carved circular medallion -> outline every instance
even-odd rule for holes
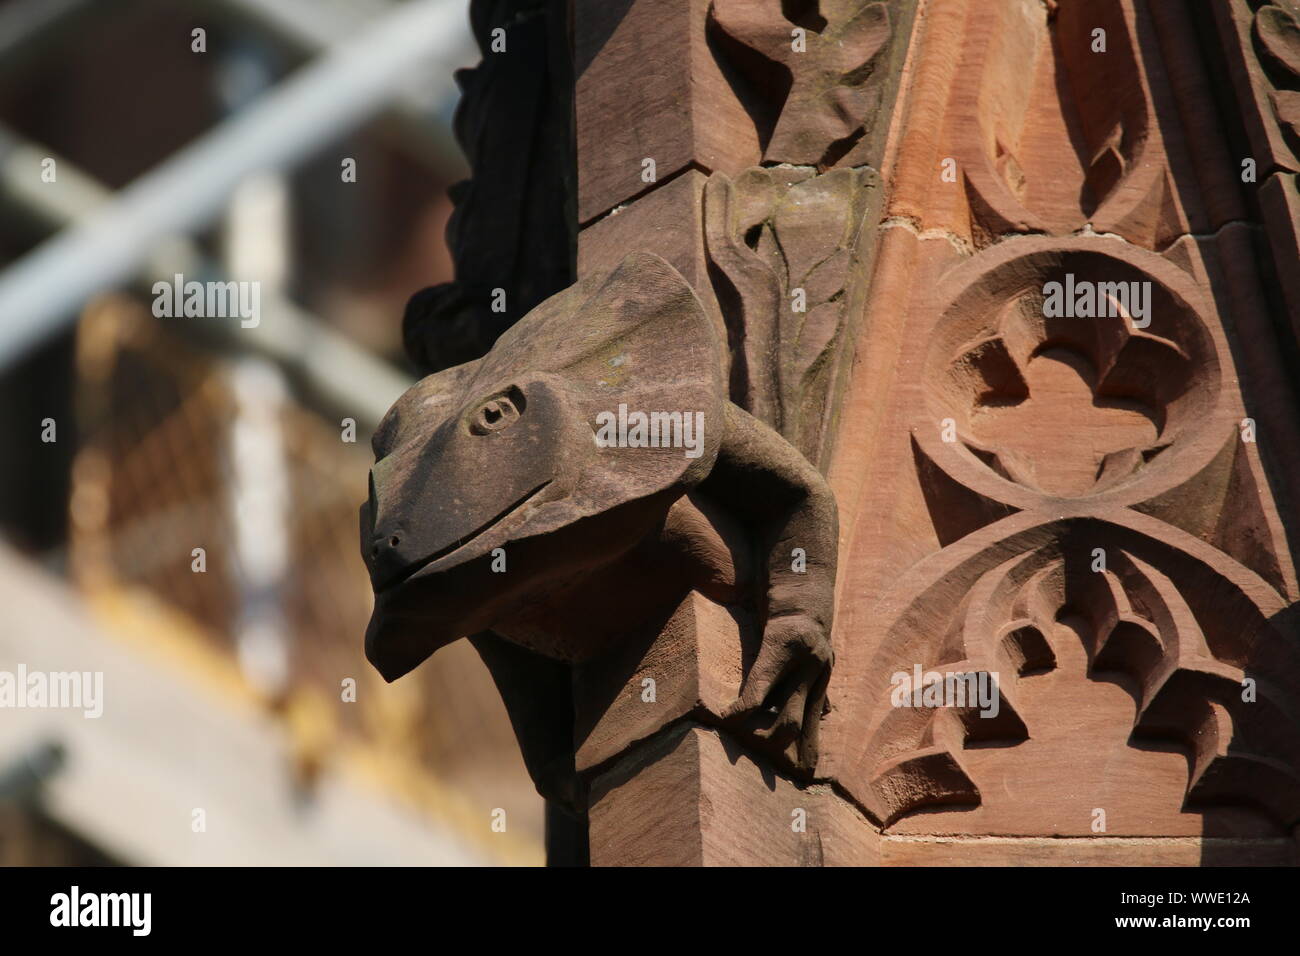
[[[1005,244],[1000,254],[980,256],[955,270],[945,285],[940,314],[929,338],[923,375],[928,422],[916,426],[917,439],[931,459],[961,483],[1019,507],[1033,506],[1021,493],[1008,497],[1006,484],[1048,499],[1119,497],[1130,503],[1170,486],[1221,449],[1233,416],[1220,404],[1220,341],[1201,311],[1205,306],[1188,276],[1162,256],[1094,238],[1064,242],[1034,239]]]

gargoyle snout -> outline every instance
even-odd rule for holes
[[[373,587],[377,591],[403,576],[412,559],[408,548],[403,546],[406,535],[398,522],[383,508],[377,488],[375,475],[372,469],[369,479],[369,496],[365,507],[363,520],[369,527],[363,527],[364,557]]]

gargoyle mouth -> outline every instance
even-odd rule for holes
[[[552,482],[548,479],[524,495],[515,502],[474,530],[403,568],[396,576],[375,591],[376,595],[387,594],[395,590],[436,562],[457,552],[525,506]]]

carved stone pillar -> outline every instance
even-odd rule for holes
[[[621,4],[576,0],[574,14],[580,275],[606,271],[631,250],[655,251],[675,266],[726,333],[731,352],[730,399],[776,429],[812,463],[825,469],[865,299],[882,199],[880,164],[915,10],[911,2],[753,3],[718,0],[639,0]],[[821,865],[828,843],[843,862],[874,862],[874,833],[863,816],[833,790],[766,758],[723,720],[757,651],[753,623],[697,594],[690,595],[658,629],[617,657],[578,669],[578,769],[589,779],[592,864],[657,863]]]

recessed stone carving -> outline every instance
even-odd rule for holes
[[[1185,220],[1175,200],[1145,70],[1137,53],[1135,13],[1130,3],[1120,0],[1046,5],[1028,0],[1014,0],[997,6],[973,23],[968,64],[957,97],[958,162],[969,190],[974,229],[980,244],[1010,232],[1068,234],[1090,223],[1097,232],[1115,232],[1148,247],[1160,248],[1185,229]],[[1104,31],[1105,51],[1094,50],[1097,30]]]
[[[1078,243],[1054,248],[1041,244],[978,272],[955,295],[933,331],[925,374],[931,423],[953,418],[960,444],[950,443],[946,456],[929,433],[917,438],[946,459],[960,447],[1001,478],[1049,497],[1074,498],[1118,488],[1161,466],[1214,424],[1219,388],[1219,352],[1198,310],[1197,297],[1184,276],[1160,258],[1124,249]],[[1231,428],[1221,415],[1217,424],[1219,440]],[[1139,263],[1148,263],[1158,274],[1145,271]],[[917,425],[921,433],[938,430]]]
[[[1264,61],[1284,78],[1288,86],[1272,90],[1269,97],[1274,116],[1286,140],[1294,152],[1300,147],[1300,90],[1286,87],[1300,86],[1300,26],[1293,11],[1282,6],[1269,4],[1257,9],[1254,20],[1254,33]]]
[[[895,593],[912,595],[897,615],[880,623],[873,682],[863,698],[875,701],[861,741],[858,770],[840,777],[887,826],[924,807],[1002,803],[1006,791],[991,784],[998,764],[1018,763],[1011,777],[1040,793],[1048,817],[1074,813],[1063,829],[1087,832],[1087,801],[1071,790],[1052,796],[1052,781],[1068,771],[1076,789],[1086,792],[1109,774],[1140,774],[1143,748],[1175,746],[1188,757],[1183,782],[1173,791],[1167,761],[1157,758],[1141,815],[1168,821],[1184,808],[1247,804],[1272,821],[1274,832],[1286,832],[1300,816],[1300,729],[1288,703],[1296,692],[1300,658],[1285,600],[1260,579],[1213,549],[1140,515],[1110,523],[1088,519],[1038,523],[1028,515],[1010,519],[944,559],[945,551],[903,577]],[[1085,719],[1062,694],[1083,680],[1108,682],[1128,694],[1131,732],[1114,735],[1110,763],[1072,754],[1069,727]],[[981,716],[978,706],[899,707],[891,699],[889,678],[916,667],[926,672],[995,675],[1000,699],[994,716]],[[1125,712],[1124,695],[1108,694],[1093,701],[1117,719]],[[1040,679],[1060,688],[1045,696],[1034,689]],[[1049,676],[1064,666],[1066,684]],[[1248,676],[1258,693],[1243,693]]]

